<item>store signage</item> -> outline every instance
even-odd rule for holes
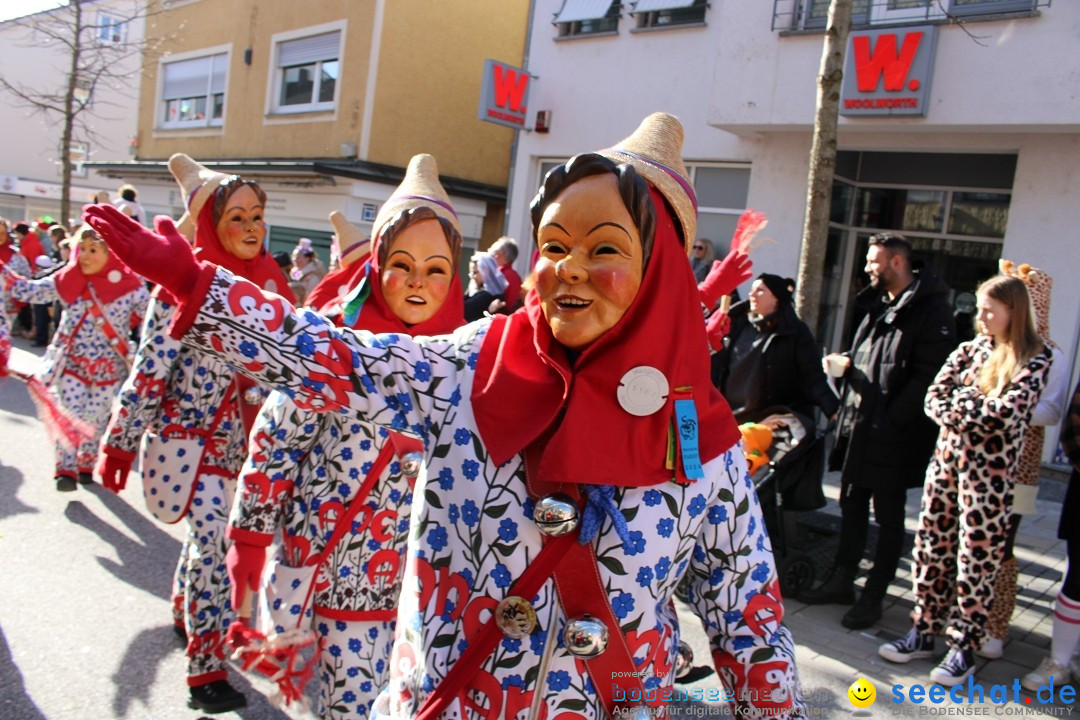
[[[851,32],[841,89],[840,114],[846,116],[879,115],[899,115],[926,116],[937,36],[937,26],[923,26]]]
[[[487,58],[484,65],[478,119],[523,130],[525,126],[528,93],[531,77],[527,71]]]

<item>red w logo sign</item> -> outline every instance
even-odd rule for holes
[[[524,127],[527,111],[527,98],[531,77],[528,71],[489,59],[485,61],[478,119],[520,129]]]
[[[851,39],[855,60],[857,87],[859,92],[875,92],[883,77],[885,91],[902,91],[923,36],[923,32],[910,32],[905,35],[899,53],[897,49],[897,34],[883,34],[878,37],[876,45],[871,49],[871,38],[866,36],[856,36]],[[918,90],[919,84],[918,80],[912,80],[911,91]]]
[[[499,108],[507,108],[514,112],[524,113],[527,109],[522,105],[528,87],[529,75],[506,66],[494,65],[494,81],[495,103]]]

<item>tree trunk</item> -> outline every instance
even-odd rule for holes
[[[58,222],[65,226],[69,224],[70,217],[72,172],[71,149],[75,116],[75,91],[78,81],[78,72],[83,38],[82,5],[78,0],[71,4],[74,15],[74,28],[75,32],[63,108],[63,126],[60,152],[62,165],[61,200],[61,210]],[[73,226],[70,231],[75,232]]]
[[[846,46],[850,29],[853,0],[831,0],[818,82],[813,139],[810,155],[806,209],[797,281],[796,308],[798,315],[815,333],[819,332],[818,324],[831,204],[831,193],[836,163],[839,102]]]

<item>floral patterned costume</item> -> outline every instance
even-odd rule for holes
[[[183,433],[200,436],[208,447],[197,473],[195,493],[185,516],[187,534],[176,570],[173,591],[175,623],[184,624],[188,640],[188,683],[198,685],[225,678],[225,634],[233,613],[229,603],[230,587],[224,561],[226,546],[225,528],[246,448],[234,387],[236,373],[223,361],[192,350],[170,337],[166,329],[177,308],[156,297],[151,303],[132,371],[123,385],[107,431],[105,452],[134,459],[143,433]],[[205,437],[213,418],[221,416],[212,437]]]
[[[426,470],[416,482],[410,546],[388,691],[375,708],[380,717],[409,718],[459,657],[483,621],[542,548],[542,536],[533,521],[522,454],[497,466],[480,441],[470,401],[477,360],[490,320],[474,322],[449,336],[415,339],[340,330],[312,312],[296,312],[279,298],[262,295],[253,285],[218,268],[205,298],[186,305],[173,330],[188,344],[225,361],[260,368],[251,375],[304,404],[318,404],[328,411],[357,411],[376,425],[421,435],[426,447]],[[802,706],[795,690],[794,643],[781,623],[782,608],[771,550],[742,454],[736,447],[704,465],[704,478],[691,484],[617,489],[616,501],[630,529],[631,545],[625,548],[610,521],[602,523],[595,541],[599,575],[649,692],[671,693],[679,630],[671,599],[677,582],[689,572],[693,607],[705,622],[718,672],[750,716],[802,717]],[[511,717],[530,706],[549,627],[566,621],[549,580],[533,602],[540,627],[525,639],[504,639],[473,678],[472,693],[446,711],[445,717]],[[541,713],[564,720],[604,717],[605,711],[580,663],[558,643],[547,667]],[[241,313],[235,297],[257,297]]]
[[[148,303],[148,293],[140,282],[133,290],[107,302],[96,303],[89,295],[81,295],[68,303],[57,289],[57,274],[33,281],[8,271],[9,265],[2,270],[3,296],[34,304],[45,304],[60,300],[65,306],[58,329],[45,354],[37,375],[44,384],[51,387],[61,406],[94,428],[95,436],[87,438],[75,449],[60,443],[55,444],[55,475],[73,478],[91,473],[114,399],[128,371],[128,359],[120,350],[125,344],[113,344],[104,329],[104,323],[93,316],[99,306],[108,325],[124,338],[141,323]]]

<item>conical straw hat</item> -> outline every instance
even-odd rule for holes
[[[688,252],[696,236],[697,200],[681,155],[684,136],[683,126],[677,118],[667,113],[658,112],[647,116],[632,134],[610,148],[598,152],[615,162],[629,164],[664,195],[674,210],[682,227],[684,243]]]
[[[187,210],[177,223],[177,228],[189,241],[194,242],[195,225],[198,214],[217,188],[231,177],[230,176],[207,168],[182,152],[171,156],[168,163],[169,169],[180,187],[184,203]]]
[[[329,214],[329,219],[335,231],[337,245],[340,255],[340,263],[342,267],[347,267],[366,256],[370,251],[370,240],[354,225],[347,220],[343,213],[334,211]]]
[[[461,226],[447,194],[438,179],[438,168],[434,157],[428,154],[419,154],[412,157],[407,168],[404,179],[378,211],[372,230],[372,237],[377,239],[388,223],[404,210],[419,207],[428,207],[438,216],[449,220],[460,235]]]

